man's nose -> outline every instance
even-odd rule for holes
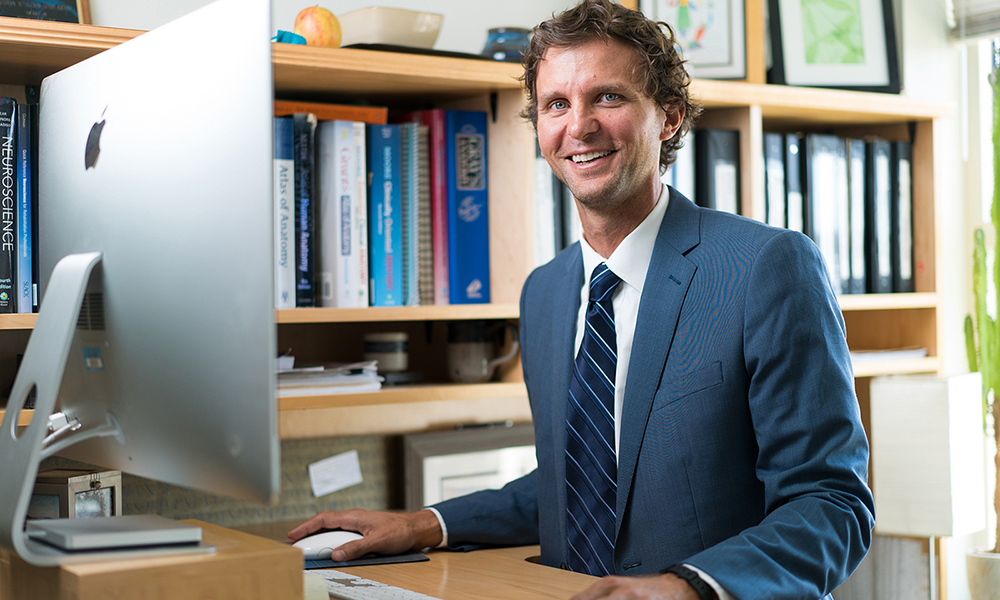
[[[587,106],[579,107],[574,106],[570,114],[571,121],[569,128],[570,135],[577,139],[583,139],[597,131],[599,128],[599,122],[596,114],[592,107]]]

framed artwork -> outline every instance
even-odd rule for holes
[[[767,78],[770,83],[893,93],[900,93],[898,61],[891,0],[768,0],[773,65]]]
[[[641,0],[639,5],[642,12],[652,19],[668,23],[676,34],[678,48],[686,61],[688,70],[692,77],[718,79],[742,79],[746,78],[744,0]]]
[[[6,16],[41,20],[88,24],[91,22],[89,0],[0,0],[0,16]]]
[[[533,427],[529,424],[488,426],[475,426],[461,430],[412,434],[403,437],[405,506],[408,511],[419,510],[425,506],[484,489],[497,489],[512,480],[527,474],[536,468]]]

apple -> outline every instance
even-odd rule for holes
[[[305,8],[300,11],[295,19],[294,32],[304,37],[308,45],[332,47],[339,47],[341,42],[342,34],[340,23],[336,16],[328,10],[319,6]]]

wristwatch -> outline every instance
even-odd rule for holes
[[[695,591],[699,596],[701,600],[718,600],[718,596],[715,590],[693,570],[681,564],[674,564],[662,570],[662,574],[670,573],[686,581]]]

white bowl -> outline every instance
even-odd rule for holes
[[[343,14],[338,16],[342,31],[342,46],[357,44],[385,44],[429,49],[433,47],[438,36],[444,15],[387,7],[371,7]]]

